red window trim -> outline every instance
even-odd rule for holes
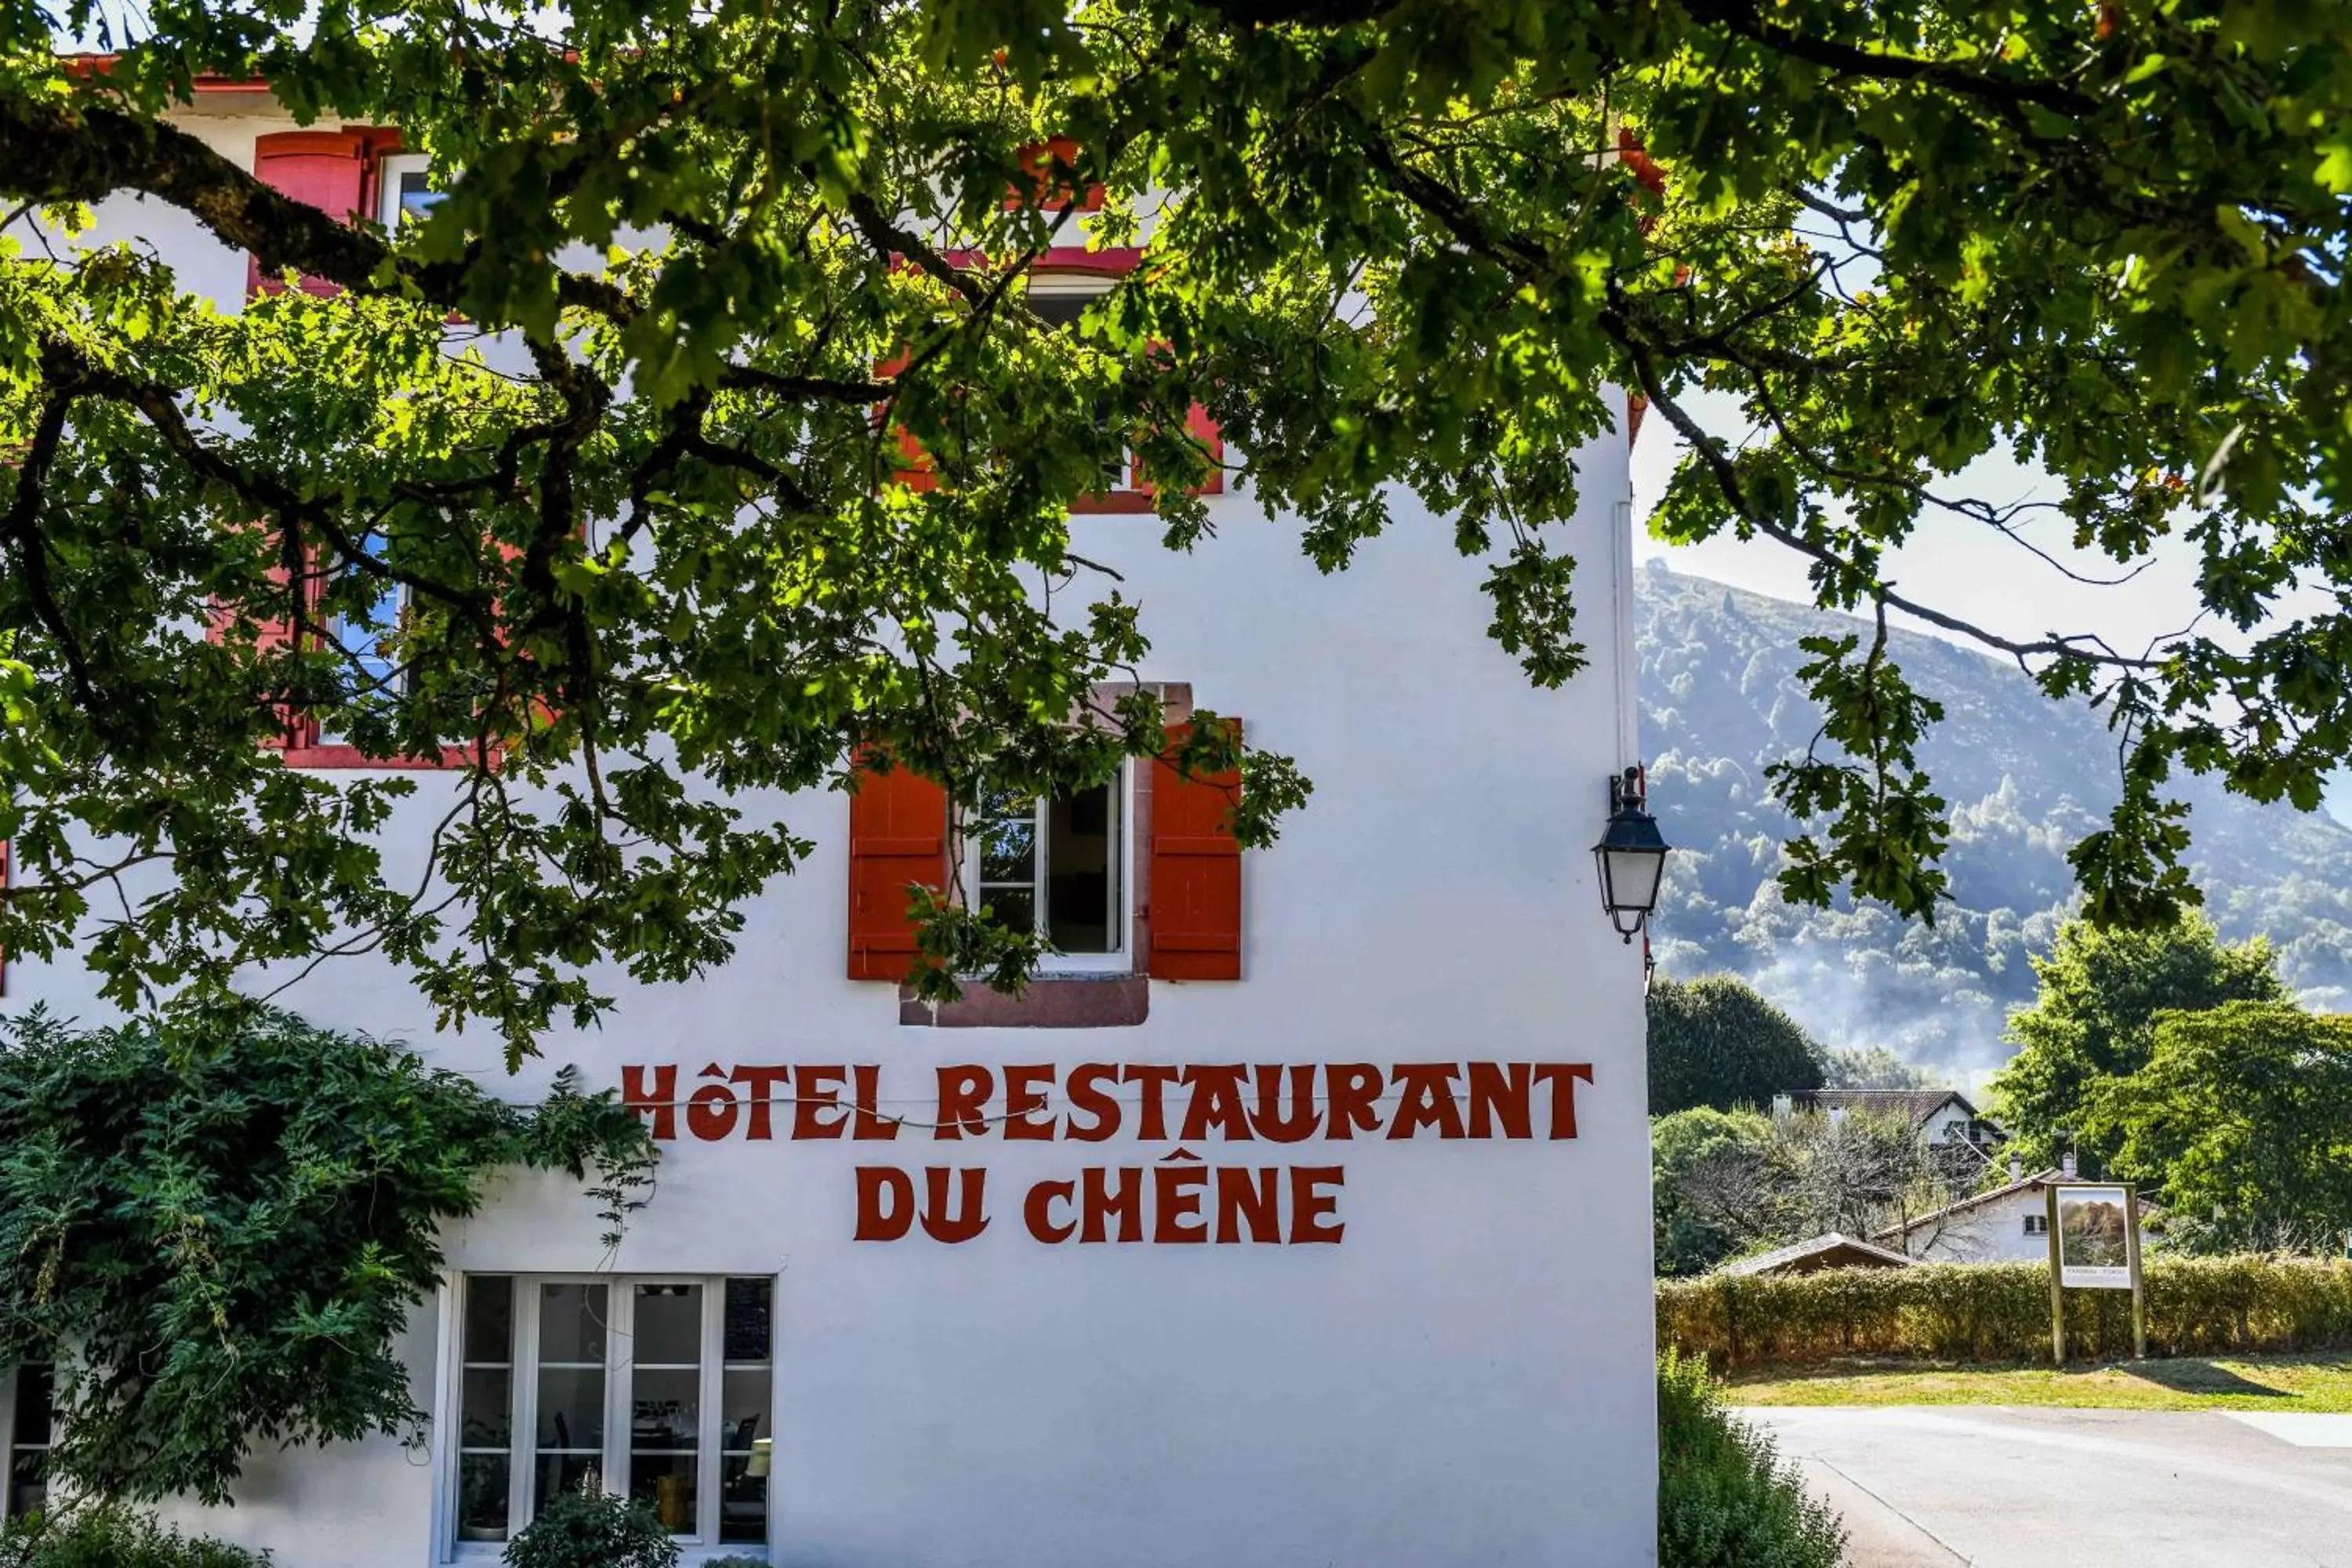
[[[342,743],[310,743],[285,746],[280,752],[286,767],[317,770],[443,771],[471,766],[477,752],[470,746],[445,746],[438,758],[406,756],[387,758],[368,756],[354,746]],[[485,757],[485,767],[495,771],[502,758],[502,750],[493,745]]]
[[[1139,268],[1147,253],[1142,247],[1091,247],[1082,245],[1060,245],[1045,247],[1027,264],[1031,272],[1074,272],[1120,277]],[[987,269],[991,258],[983,252],[971,248],[946,251],[941,257],[948,264],[961,269]]]

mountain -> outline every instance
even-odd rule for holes
[[[1924,635],[1894,632],[1891,649],[1916,685],[1942,703],[1947,716],[1921,748],[1921,759],[1951,810],[1951,900],[1930,924],[1904,921],[1875,903],[1817,910],[1782,903],[1773,879],[1794,823],[1769,795],[1765,764],[1802,752],[1816,732],[1820,713],[1797,679],[1802,637],[1864,630],[1863,623],[1668,571],[1654,561],[1636,574],[1636,628],[1651,805],[1675,853],[1652,933],[1660,973],[1686,977],[1722,970],[1743,975],[1832,1046],[1880,1047],[1969,1082],[2011,1054],[2000,1037],[2006,1011],[2033,995],[2030,955],[2043,954],[2075,898],[2065,849],[2099,825],[2118,793],[2116,749],[2100,714],[2048,699],[2015,667]],[[2214,921],[2230,940],[2268,934],[2283,977],[2314,1007],[2352,1010],[2352,832],[2326,816],[2232,797],[2209,780],[2176,780],[2192,812],[2192,869]]]

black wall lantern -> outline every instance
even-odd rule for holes
[[[1628,944],[1642,931],[1657,901],[1664,859],[1670,849],[1647,810],[1643,778],[1639,768],[1630,767],[1609,780],[1610,815],[1603,837],[1594,847],[1604,905],[1616,930]]]

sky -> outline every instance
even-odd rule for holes
[[[2100,633],[2119,650],[2137,653],[2156,638],[2182,629],[2197,613],[2194,546],[2169,540],[2147,570],[2121,586],[2094,586],[2076,582],[1991,529],[1946,515],[1925,521],[1918,536],[1893,554],[1887,576],[1905,595],[2001,635],[2022,638],[2052,631]],[[1785,600],[1811,602],[1803,557],[1767,539],[1743,542],[1727,534],[1695,546],[1671,546],[1651,536],[1646,525],[1685,444],[1655,416],[1645,420],[1633,454],[1636,563],[1663,559],[1671,569]],[[2057,486],[2046,474],[2003,458],[1975,464],[1945,489],[2000,503],[2024,499],[2056,499]],[[2086,576],[2116,576],[2114,563],[2071,550],[2064,523],[2025,523],[2032,542]],[[1710,429],[1730,431],[1740,426],[1730,399],[1703,394],[1686,405]],[[2338,773],[2325,803],[2335,820],[2352,827],[2352,774]],[[1958,643],[1963,639],[1897,616],[1890,620]]]

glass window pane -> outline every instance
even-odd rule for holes
[[[1014,931],[1034,931],[1035,923],[1035,900],[1034,889],[1024,887],[990,889],[985,890],[982,901],[1001,924]]]
[[[10,1458],[6,1512],[11,1519],[38,1512],[46,1506],[46,1450],[19,1448],[13,1452]]]
[[[1027,308],[1042,321],[1054,327],[1066,330],[1075,328],[1088,305],[1101,296],[1095,292],[1046,291],[1032,288],[1026,294]]]
[[[1013,818],[1026,819],[1034,815],[1033,797],[1004,788],[983,783],[980,793],[979,817],[984,821]]]
[[[760,1278],[738,1278],[726,1280],[724,1310],[724,1360],[730,1363],[765,1362],[771,1358],[772,1280]]]
[[[605,1360],[606,1288],[601,1284],[550,1283],[541,1286],[539,1361],[544,1363],[591,1363],[601,1367]]]
[[[691,1369],[649,1371],[640,1368],[633,1375],[632,1448],[636,1451],[689,1449],[698,1447],[700,1373]]]
[[[722,1458],[720,1472],[720,1520],[719,1539],[722,1543],[764,1542],[767,1539],[767,1506],[768,1486],[766,1454],[755,1458],[734,1456]]]
[[[703,1290],[700,1285],[646,1284],[635,1287],[634,1362],[638,1365],[694,1365],[699,1363]]]
[[[404,171],[399,176],[398,197],[399,219],[404,224],[423,219],[443,198],[445,194],[430,189],[428,174],[425,171]]]
[[[536,1462],[533,1517],[544,1511],[550,1501],[564,1491],[576,1491],[592,1483],[601,1486],[601,1458],[595,1455],[541,1455]]]
[[[465,1283],[466,1307],[462,1358],[469,1363],[506,1363],[511,1361],[513,1281],[509,1276],[468,1276]]]
[[[17,1447],[45,1447],[51,1441],[53,1389],[51,1367],[44,1363],[19,1367],[16,1380],[14,1440]]]
[[[981,879],[983,885],[1006,882],[1026,885],[1034,879],[1035,827],[1033,818],[1024,817],[987,822],[981,831]]]
[[[492,1454],[462,1454],[459,1460],[457,1525],[458,1540],[504,1542],[508,1532],[510,1473],[509,1456],[503,1452]]]
[[[548,1367],[540,1372],[536,1447],[545,1449],[601,1449],[604,1440],[604,1372],[601,1369]]]
[[[507,1448],[511,1443],[511,1372],[504,1368],[468,1368],[464,1371],[461,1410],[460,1446],[467,1448]]]
[[[723,1374],[722,1409],[719,1439],[723,1449],[750,1452],[756,1438],[768,1436],[768,1419],[772,1399],[772,1371],[763,1367],[727,1370]]]
[[[665,1529],[674,1534],[691,1534],[698,1529],[697,1490],[698,1460],[691,1454],[652,1456],[639,1454],[632,1458],[630,1495],[652,1506]]]
[[[1048,805],[1046,854],[1048,908],[1047,935],[1061,950],[1075,953],[1104,953],[1117,951],[1119,923],[1115,917],[1118,864],[1116,806],[1113,787],[1106,785],[1053,800]]]

